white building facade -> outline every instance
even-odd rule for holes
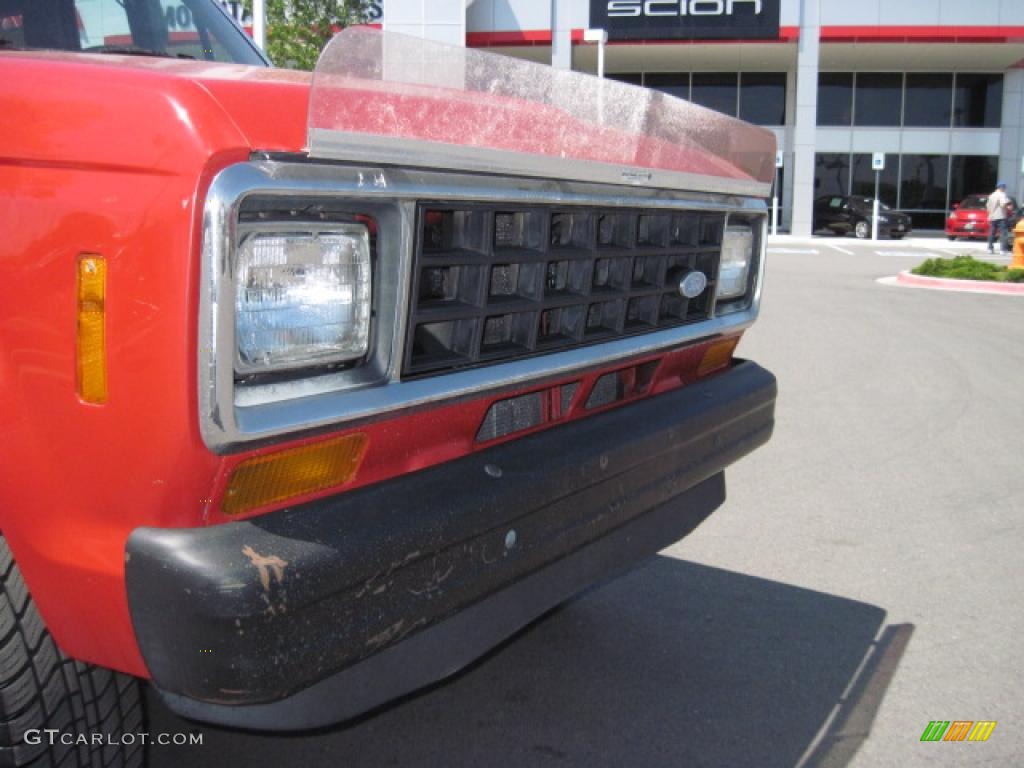
[[[783,227],[798,235],[810,233],[814,199],[828,194],[874,194],[876,177],[871,168],[871,153],[884,152],[887,160],[879,180],[882,201],[912,213],[916,229],[940,229],[951,205],[970,193],[989,192],[1000,179],[1024,199],[1024,0],[605,0],[386,0],[383,4],[383,27],[592,73],[597,69],[597,45],[583,41],[585,29],[603,28],[608,32],[605,61],[606,76],[664,91],[768,127],[776,133],[784,161],[779,180]]]

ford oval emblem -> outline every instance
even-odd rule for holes
[[[678,287],[680,295],[688,299],[693,299],[699,296],[706,289],[708,280],[706,276],[703,272],[694,270],[687,273],[679,280]]]

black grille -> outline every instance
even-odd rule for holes
[[[544,353],[704,320],[711,312],[725,220],[724,214],[682,211],[421,204],[418,213],[418,231],[413,288],[404,370],[406,375],[431,374]],[[703,272],[709,280],[707,288],[694,300],[681,297],[677,280],[691,269]]]

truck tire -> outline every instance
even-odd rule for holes
[[[57,648],[32,600],[5,538],[0,534],[0,719],[0,765],[21,768],[141,768],[145,756],[140,737],[127,746],[122,743],[121,734],[138,734],[143,728],[143,711],[138,682],[132,677],[68,658]],[[58,729],[53,745],[43,729]],[[102,734],[102,744],[92,744],[93,734]],[[26,740],[26,731],[39,730]]]

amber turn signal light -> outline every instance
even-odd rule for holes
[[[108,397],[105,328],[106,261],[103,257],[90,255],[79,258],[77,281],[77,345],[76,354],[78,395],[85,402],[97,404],[105,403]]]
[[[739,341],[740,336],[734,336],[710,344],[705,351],[697,370],[697,374],[701,377],[720,370],[728,366],[732,358],[733,353]]]
[[[354,476],[363,458],[367,441],[366,434],[356,433],[336,438],[247,459],[233,469],[222,504],[223,512],[228,515],[236,515],[264,506],[345,484]]]

